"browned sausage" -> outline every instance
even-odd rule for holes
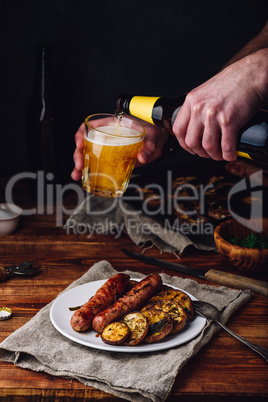
[[[238,160],[232,162],[228,162],[225,167],[228,172],[235,175],[240,177],[247,178],[252,174],[255,173],[261,169],[263,170],[262,173],[262,182],[258,184],[268,187],[268,174],[267,170],[263,169],[262,167],[258,166],[253,163],[238,159]]]
[[[95,295],[90,298],[90,300],[74,313],[72,317],[70,322],[72,327],[75,331],[82,332],[86,330],[91,328],[93,318],[99,313],[124,294],[124,290],[128,285],[130,280],[130,276],[126,274],[120,273],[115,275],[114,275],[101,286],[97,291]]]
[[[157,274],[151,274],[139,282],[127,293],[113,304],[94,317],[92,324],[93,329],[98,332],[101,333],[106,326],[110,323],[117,320],[121,319],[125,315],[135,310],[137,310],[144,305],[147,300],[158,290],[159,290],[162,284],[162,278]]]

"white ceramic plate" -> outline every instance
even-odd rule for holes
[[[87,331],[83,333],[76,332],[69,323],[74,312],[69,310],[69,307],[73,307],[82,305],[88,301],[105,282],[107,280],[100,280],[98,281],[91,282],[75,287],[64,293],[55,300],[50,311],[50,318],[55,328],[64,336],[80,344],[97,349],[116,352],[130,352],[134,353],[158,351],[171,348],[180,345],[189,341],[199,334],[202,330],[206,322],[206,320],[200,316],[196,315],[194,319],[178,334],[164,338],[162,341],[152,344],[140,344],[136,346],[118,346],[108,345],[104,343],[94,330]],[[186,293],[190,296],[192,300],[198,300],[187,292]],[[138,281],[141,279],[133,279]]]

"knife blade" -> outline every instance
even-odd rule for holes
[[[122,249],[123,252],[130,257],[143,262],[147,264],[169,269],[189,275],[210,281],[221,285],[228,286],[233,288],[242,289],[248,289],[254,292],[262,295],[268,297],[268,282],[258,280],[245,277],[238,275],[212,269],[206,272],[203,270],[189,267],[184,265],[163,260],[134,252],[126,249]]]

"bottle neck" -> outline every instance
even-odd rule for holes
[[[173,132],[172,128],[178,113],[185,100],[185,94],[176,98],[160,98],[156,101],[152,110],[152,119],[154,124],[163,127],[167,128],[173,136]]]
[[[132,115],[150,123],[160,126],[165,127],[172,132],[172,127],[179,111],[185,99],[185,96],[181,96],[177,98],[173,99],[158,97],[137,96],[129,95],[124,94],[119,97],[116,104],[118,110],[123,110],[124,112]]]
[[[153,118],[153,110],[157,101],[161,97],[152,97],[134,96],[131,100],[129,104],[129,112],[130,114],[148,122],[152,124],[156,124]]]
[[[42,45],[37,47],[36,52],[36,64],[34,76],[33,93],[33,99],[39,103],[39,107],[41,107],[41,112],[40,119],[41,121],[44,117],[48,103],[51,105],[53,98],[52,94],[54,90],[53,73],[53,60],[52,47],[48,45]]]

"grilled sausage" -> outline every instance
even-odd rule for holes
[[[133,311],[137,310],[144,305],[147,300],[158,290],[159,290],[162,284],[162,278],[157,274],[151,274],[139,282],[127,293],[113,304],[94,317],[92,324],[93,329],[97,332],[101,333],[106,326],[112,322],[120,320],[123,316]]]
[[[90,298],[90,300],[74,313],[72,317],[70,322],[73,329],[78,332],[82,332],[87,330],[91,328],[93,318],[99,313],[106,308],[116,300],[124,294],[124,291],[130,280],[130,276],[126,274],[121,273],[114,275],[103,284],[97,291],[95,295]]]
[[[238,160],[226,163],[226,170],[230,173],[240,177],[247,178],[254,173],[258,171],[262,168],[263,172],[262,173],[262,182],[258,184],[268,188],[268,171],[262,167],[258,166],[253,163],[238,159]]]

